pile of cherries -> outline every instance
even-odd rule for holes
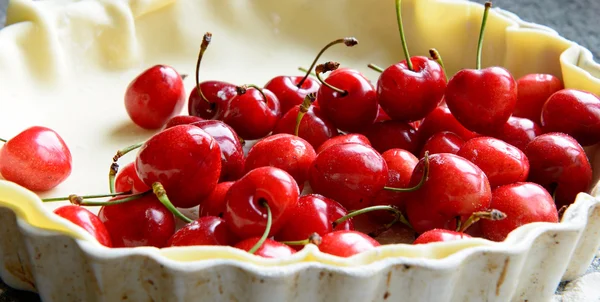
[[[322,50],[304,76],[276,76],[263,87],[199,80],[200,63],[212,37],[210,33],[205,34],[196,66],[196,86],[187,97],[189,115],[179,115],[187,98],[181,74],[166,65],[153,66],[134,79],[125,93],[125,107],[133,122],[146,129],[162,129],[146,141],[120,150],[113,159],[109,176],[110,194],[46,199],[46,202],[69,199],[73,204],[56,209],[55,213],[83,227],[108,247],[212,245],[232,246],[265,257],[285,257],[312,243],[325,253],[346,257],[380,246],[377,237],[397,225],[417,235],[414,244],[455,240],[476,236],[502,242],[513,229],[531,222],[558,222],[561,211],[575,200],[577,193],[590,190],[593,172],[583,148],[600,142],[600,98],[588,92],[564,88],[560,79],[550,74],[529,74],[517,80],[503,67],[481,68],[481,45],[490,3],[486,3],[477,55],[477,69],[462,69],[448,80],[440,54],[433,48],[429,57],[409,55],[402,28],[400,1],[396,1],[399,28],[406,59],[385,69],[369,65],[382,73],[375,86],[357,69],[341,68],[335,61],[317,65],[320,54],[335,44],[357,45],[355,37],[332,41]],[[57,185],[70,174],[71,160],[68,148],[54,131],[36,126],[7,141],[0,153],[0,172],[7,179],[34,190],[47,190]],[[119,170],[118,158],[138,148],[136,159]],[[195,208],[199,216],[192,220],[179,210]],[[355,220],[360,215],[370,222],[355,230]],[[97,216],[83,206],[101,206]],[[176,228],[177,218],[186,224]],[[93,201],[106,196],[109,201]]]

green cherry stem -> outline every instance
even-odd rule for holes
[[[384,70],[385,69],[375,64],[371,63],[367,65],[369,68],[380,73],[382,73]]]
[[[491,8],[492,4],[492,3],[488,1],[488,2],[485,3],[485,6],[483,14],[482,22],[480,30],[478,43],[477,50],[477,54],[476,69],[481,69],[481,55],[482,51],[483,39],[485,29],[490,8]]]
[[[429,154],[427,150],[424,155],[424,172],[420,181],[417,185],[411,188],[402,188],[384,187],[384,190],[399,192],[412,192],[417,190],[421,188],[428,177],[429,173]]]
[[[131,194],[129,193],[131,192],[123,192],[119,193],[101,194],[91,195],[79,196],[75,194],[70,194],[72,195],[62,197],[46,198],[42,199],[42,202],[50,202],[63,201],[70,200],[75,196],[84,199],[94,199],[99,198],[112,197]]]
[[[2,138],[0,138],[0,142],[6,143],[8,141]]]
[[[436,61],[441,67],[447,79],[447,75],[444,63],[441,56],[436,48],[431,48],[429,51],[429,53],[432,59]]]
[[[139,193],[120,199],[116,199],[112,201],[90,201],[76,195],[71,195],[69,200],[71,204],[82,206],[109,206],[114,205],[121,204],[141,198],[152,193],[153,192],[149,190],[143,193]]]
[[[152,186],[152,191],[156,196],[161,203],[172,213],[178,218],[183,221],[187,223],[193,222],[193,220],[184,215],[171,203],[163,186],[160,182],[155,182]]]
[[[299,136],[299,134],[300,124],[304,116],[308,111],[309,110],[312,103],[313,102],[314,102],[316,97],[314,93],[307,94],[303,101],[299,108],[299,112],[296,118],[296,122],[295,126],[294,133],[295,136]]]
[[[410,57],[404,32],[401,9],[401,0],[397,0],[395,1],[396,5],[396,9],[397,21],[403,50],[409,70],[413,71],[413,65],[410,59]]]
[[[317,245],[317,246],[321,244],[322,240],[321,236],[317,233],[312,233],[307,239],[295,241],[282,241],[281,243],[288,245],[303,245],[312,244]]]
[[[309,76],[312,70],[313,69],[323,53],[329,48],[334,45],[338,44],[343,43],[347,46],[350,47],[354,46],[358,44],[358,40],[356,38],[352,37],[345,37],[347,38],[338,39],[333,41],[329,43],[323,48],[321,50],[317,55],[313,61],[309,69],[305,71],[306,74],[296,86],[300,88]]]
[[[506,214],[496,209],[493,209],[488,211],[474,212],[462,225],[457,226],[457,232],[464,232],[472,225],[481,219],[485,219],[495,221],[504,219],[508,216]]]
[[[264,233],[261,237],[252,248],[248,251],[250,254],[254,254],[264,243],[266,240],[270,231],[271,231],[272,221],[272,214],[269,206],[267,202],[262,200],[261,205],[266,208],[267,216],[267,221]]]
[[[298,70],[302,72],[307,73],[311,76],[316,77],[316,74],[303,67],[298,67]]]
[[[316,76],[319,81],[322,85],[327,87],[341,94],[341,96],[345,96],[349,93],[346,91],[331,85],[323,80],[319,74],[323,73],[336,70],[339,67],[340,63],[330,61],[323,64],[318,65],[315,69]]]
[[[143,145],[143,143],[139,143],[124,148],[117,151],[117,152],[113,158],[113,162],[111,164],[109,172],[109,185],[110,193],[116,193],[115,185],[115,181],[116,175],[118,172],[119,166],[117,162],[120,158],[130,152],[139,148]]]
[[[386,230],[399,221],[407,226],[413,228],[408,221],[404,216],[400,210],[393,206],[385,205],[380,205],[378,206],[372,206],[350,212],[346,215],[336,220],[332,223],[332,227],[335,229],[338,225],[350,219],[359,215],[375,211],[379,211],[383,210],[391,212],[394,214],[394,219],[390,223],[386,224],[381,228],[376,231],[371,233],[372,237],[377,237],[377,235]]]
[[[211,41],[212,37],[212,33],[208,32],[203,36],[202,44],[201,42],[201,44],[199,53],[196,64],[195,77],[195,82],[197,90],[199,95],[204,101],[212,106],[213,104],[208,100],[200,89],[199,76],[200,67],[203,56]]]

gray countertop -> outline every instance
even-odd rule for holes
[[[561,0],[498,0],[494,2],[494,6],[502,8],[515,13],[525,20],[549,26],[557,31],[563,36],[578,43],[592,51],[596,58],[600,58],[600,22],[598,18],[598,12],[600,12],[600,0],[575,0],[571,1]],[[39,301],[39,297],[32,293],[17,291],[10,288],[0,280],[0,302]],[[2,28],[5,21],[5,11],[9,0],[0,0],[0,28]],[[600,272],[600,259],[596,259],[587,273]],[[565,284],[561,284],[559,288],[560,293]],[[476,2],[484,3],[484,0],[477,0]]]

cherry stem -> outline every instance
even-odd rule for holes
[[[309,69],[307,70],[305,75],[301,80],[296,86],[300,88],[309,76],[311,71],[313,69],[323,53],[329,48],[334,45],[338,44],[343,43],[347,46],[350,47],[354,46],[358,44],[358,40],[356,38],[352,37],[345,37],[347,38],[338,39],[333,41],[329,43],[323,48],[321,50],[313,61]]]
[[[124,148],[117,151],[117,152],[113,158],[113,163],[111,163],[111,166],[109,172],[109,188],[111,193],[116,193],[115,185],[115,181],[116,175],[118,172],[119,166],[117,162],[121,157],[134,150],[140,148],[143,144],[144,143],[139,143]]]
[[[208,31],[203,37],[203,39],[200,48],[199,54],[197,60],[195,74],[195,82],[197,90],[199,95],[206,103],[211,104],[210,102],[205,96],[201,90],[199,80],[199,74],[201,62],[205,51],[210,43],[212,38],[212,34]]]
[[[6,143],[8,141],[2,138],[0,138],[0,142],[2,142]]]
[[[130,192],[123,192],[119,193],[101,194],[94,195],[91,195],[79,196],[75,194],[72,194],[68,196],[63,197],[47,198],[42,199],[42,202],[48,202],[63,201],[70,200],[75,196],[80,197],[78,198],[93,199],[98,198],[111,197],[125,195],[130,194]]]
[[[184,215],[171,203],[163,186],[160,182],[155,182],[152,186],[152,191],[156,196],[161,203],[173,214],[178,218],[183,221],[187,223],[193,222],[193,220]]]
[[[478,43],[477,50],[477,54],[476,69],[481,69],[481,57],[484,33],[487,21],[489,11],[490,7],[491,9],[492,3],[488,1],[488,2],[485,3],[485,6],[483,14],[482,22],[480,30]]]
[[[369,68],[380,73],[382,73],[384,70],[385,69],[381,67],[372,63],[371,63],[367,65]]]
[[[304,116],[308,111],[311,105],[314,101],[316,97],[314,93],[309,93],[311,94],[306,95],[302,103],[299,107],[299,111],[297,116],[296,118],[296,122],[295,126],[294,133],[295,136],[299,136],[299,131],[301,122]]]
[[[242,95],[240,94],[244,94],[247,92],[248,88],[253,88],[257,90],[262,95],[264,103],[268,103],[268,101],[267,97],[262,89],[263,88],[261,88],[254,84],[244,84],[246,85],[237,86],[236,89],[237,94]]]
[[[444,63],[441,56],[436,48],[431,48],[429,51],[429,53],[432,59],[436,61],[441,67],[447,79],[447,75]]]
[[[316,74],[303,67],[298,67],[298,70],[308,74],[314,77],[316,77]]]
[[[317,245],[317,246],[321,244],[322,240],[321,236],[317,233],[312,233],[307,239],[295,241],[282,241],[281,243],[288,245],[303,245],[312,244]]]
[[[401,8],[401,0],[396,0],[395,3],[396,3],[396,7],[397,21],[402,45],[404,54],[406,59],[408,69],[412,71],[413,71],[413,65],[410,59],[410,57],[407,45],[403,27]]]
[[[388,187],[384,187],[384,190],[399,192],[410,192],[415,191],[419,189],[423,186],[425,182],[428,177],[429,171],[429,154],[427,150],[424,155],[424,172],[420,181],[417,185],[411,188],[400,188]]]
[[[504,219],[508,216],[506,214],[496,209],[491,209],[493,210],[479,212],[475,212],[461,225],[457,226],[457,232],[465,232],[468,228],[481,219],[485,219],[495,221]]]
[[[267,238],[269,233],[270,233],[272,224],[272,214],[269,206],[267,202],[263,200],[261,203],[262,206],[266,208],[267,216],[267,221],[264,233],[261,237],[256,243],[248,252],[251,254],[253,254],[263,245]]]
[[[404,216],[400,210],[393,206],[387,205],[381,205],[377,206],[372,206],[350,212],[346,215],[336,220],[332,223],[332,227],[335,229],[338,225],[356,216],[370,212],[383,210],[391,212],[394,214],[394,218],[391,222],[386,224],[381,228],[376,231],[371,233],[372,237],[375,237],[382,232],[390,228],[394,224],[399,221],[404,224],[411,228],[413,228],[408,221]],[[377,235],[373,234],[376,233]]]
[[[137,193],[121,199],[116,199],[112,201],[91,201],[85,200],[81,197],[76,195],[71,195],[69,200],[71,204],[82,206],[109,206],[114,205],[121,204],[138,199],[151,193],[152,191],[149,190],[142,193]]]
[[[336,70],[339,66],[340,64],[336,62],[329,61],[324,64],[317,65],[315,69],[316,76],[319,81],[323,85],[341,94],[341,96],[345,96],[349,93],[346,91],[331,85],[323,80],[319,74],[323,73]]]

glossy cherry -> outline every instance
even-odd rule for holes
[[[223,115],[223,121],[236,131],[239,136],[246,140],[252,140],[261,138],[267,135],[271,132],[282,115],[278,99],[272,92],[267,89],[246,88],[238,87],[238,95],[234,97],[228,102]]]
[[[290,134],[276,134],[264,138],[251,147],[246,158],[245,167],[246,173],[256,168],[266,166],[270,166],[282,169],[291,175],[296,181],[301,188],[308,179],[308,171],[310,166],[317,156],[314,149],[308,142],[301,138]]]
[[[371,147],[371,143],[367,137],[361,134],[351,133],[352,134],[347,134],[334,137],[328,140],[321,145],[317,150],[317,154],[330,147],[335,145],[347,143],[356,143]]]
[[[485,219],[480,221],[482,231],[485,238],[496,241],[503,241],[510,232],[522,225],[534,222],[558,222],[558,214],[556,206],[551,195],[544,188],[537,184],[529,182],[520,182],[502,186],[495,189],[492,194],[491,208],[499,210],[506,214],[506,218],[498,221],[486,220]]]
[[[322,242],[318,247],[321,252],[341,257],[349,257],[373,249],[381,245],[376,240],[361,232],[349,230],[342,230],[340,231],[335,231],[322,236]]]
[[[44,127],[38,126],[34,126],[24,130],[5,143],[0,150],[0,172],[4,178],[9,181],[14,182],[32,191],[47,191],[57,186],[64,181],[70,176],[72,169],[72,157],[69,148],[61,137],[54,130]]]
[[[421,146],[432,136],[437,133],[447,131],[454,133],[466,141],[479,135],[467,129],[459,123],[449,110],[447,106],[441,105],[434,109],[431,113],[424,118],[420,124],[417,132]]]
[[[196,116],[186,115],[178,115],[173,117],[166,123],[165,128],[169,128],[173,127],[177,125],[191,124],[195,122],[201,121],[204,119]]]
[[[349,210],[359,209],[369,205],[372,198],[381,190],[382,190],[387,182],[388,172],[387,164],[380,154],[371,147],[356,143],[345,143],[331,146],[319,153],[310,168],[309,173],[309,182],[314,192],[333,199],[337,201]]]
[[[226,207],[225,198],[228,191],[234,182],[232,181],[228,181],[226,182],[222,182],[216,185],[215,189],[203,200],[201,202],[199,206],[199,216],[210,216],[223,217],[225,212]]]
[[[164,187],[171,201],[177,207],[186,208],[197,206],[202,198],[210,194],[215,187],[219,178],[221,169],[221,152],[218,144],[213,137],[200,128],[192,125],[178,125],[158,133],[153,136],[142,145],[137,155],[135,164],[138,176],[146,185],[151,186],[156,182],[160,182]]]
[[[551,95],[545,103],[542,109],[541,120],[541,124],[545,132],[561,132],[569,135],[576,139],[582,146],[589,146],[600,142],[600,99],[595,95],[591,93],[579,90],[571,89],[563,89]]]
[[[297,251],[285,244],[276,241],[271,239],[266,239],[263,243],[254,253],[255,255],[260,256],[266,258],[284,258],[294,254]],[[260,239],[259,237],[252,237],[241,241],[234,245],[235,248],[241,249],[246,251],[250,251]]]
[[[111,239],[107,229],[103,222],[93,213],[86,209],[86,208],[74,205],[68,205],[57,208],[52,212],[68,220],[82,228],[96,238],[99,243],[107,247],[112,247]]]
[[[529,162],[523,151],[501,140],[490,137],[479,137],[466,141],[457,154],[477,165],[486,175],[492,188],[512,183],[525,181],[529,173]]]
[[[132,121],[139,126],[146,129],[158,129],[163,127],[169,119],[181,112],[185,103],[185,90],[181,76],[176,70],[169,66],[163,65],[156,65],[143,72],[130,83],[126,90],[124,101],[126,110]]]
[[[131,162],[123,167],[116,176],[115,185],[116,192],[124,192],[139,193],[144,192],[150,190],[150,187],[148,186],[138,177],[135,166],[135,162]]]
[[[517,101],[512,115],[516,117],[526,118],[538,124],[541,124],[541,116],[542,108],[547,99],[554,93],[564,88],[561,80],[556,76],[549,74],[528,74],[522,77],[517,80]]]
[[[530,169],[528,180],[542,185],[550,194],[554,196],[558,208],[564,205],[569,205],[574,202],[576,195],[580,192],[587,192],[592,182],[592,169],[586,154],[580,144],[572,137],[562,133],[548,133],[536,137],[526,147],[524,152],[529,159]]]
[[[233,184],[228,191],[225,198],[226,208],[224,217],[234,234],[243,239],[262,235],[265,230],[267,223],[267,215],[266,208],[263,203],[268,204],[272,214],[272,224],[270,232],[270,236],[275,235],[286,222],[289,216],[293,214],[297,204],[299,195],[299,189],[297,184],[292,176],[286,172],[278,168],[272,167],[259,167],[249,172]]]
[[[542,129],[539,125],[528,119],[524,118],[514,117],[510,117],[508,121],[500,128],[495,132],[493,136],[524,151],[527,144],[535,138],[543,133]]]
[[[439,132],[431,136],[425,143],[422,149],[421,148],[420,156],[423,157],[426,150],[429,154],[446,153],[450,153],[455,154],[458,152],[465,142],[462,138],[455,134],[451,132],[447,131],[442,131],[444,132]]]
[[[421,234],[416,238],[413,244],[417,245],[418,244],[424,244],[436,242],[445,242],[459,240],[473,237],[465,233],[444,229],[432,229]]]
[[[361,133],[366,136],[374,149],[381,153],[391,149],[396,149],[396,148],[408,150],[412,153],[417,153],[419,149],[417,131],[409,124],[405,122],[391,120],[382,122],[374,123],[368,126]]]
[[[167,242],[167,246],[183,246],[206,245],[234,245],[238,240],[231,232],[228,227],[226,222],[221,218],[213,216],[203,216],[192,222],[187,224],[175,232]]]

